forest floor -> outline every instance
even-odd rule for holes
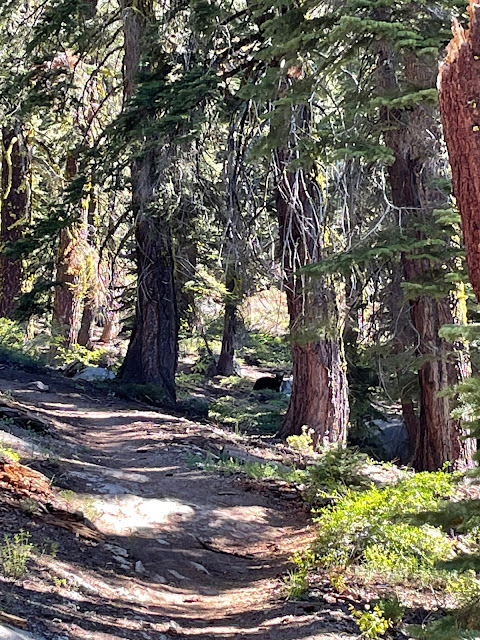
[[[37,639],[156,640],[190,637],[200,640],[236,639],[241,640],[354,640],[359,632],[348,611],[348,599],[335,594],[327,584],[317,592],[316,602],[288,601],[282,579],[290,566],[289,557],[306,546],[313,535],[308,515],[297,495],[282,489],[282,483],[257,485],[237,474],[222,474],[199,469],[190,462],[196,455],[235,448],[263,460],[276,455],[273,447],[258,440],[243,439],[228,431],[115,398],[88,385],[80,385],[48,370],[29,373],[18,368],[0,364],[0,393],[49,423],[44,435],[0,422],[0,441],[22,454],[21,462],[45,475],[58,499],[81,511],[88,520],[70,518],[60,509],[40,509],[21,493],[13,497],[0,487],[0,532],[30,532],[34,551],[27,563],[25,576],[16,580],[0,577],[0,623],[12,616]],[[0,624],[0,638],[21,638],[8,633]],[[39,380],[49,390],[37,390]]]

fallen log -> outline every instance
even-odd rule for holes
[[[68,501],[61,497],[53,490],[49,479],[39,472],[29,468],[12,459],[7,455],[0,453],[0,491],[7,491],[15,500],[9,500],[10,505],[18,503],[19,507],[27,499],[37,504],[37,508],[33,510],[32,517],[39,519],[48,524],[69,530],[79,537],[97,541],[102,540],[104,536],[82,513],[75,510]]]
[[[16,401],[11,399],[0,393],[0,420],[5,419],[9,421],[12,421],[17,425],[25,429],[30,429],[38,433],[45,434],[51,429],[52,423],[46,419],[34,413]]]

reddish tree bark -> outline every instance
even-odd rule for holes
[[[29,161],[21,124],[17,122],[12,128],[6,127],[2,128],[2,143],[3,147],[2,160],[2,196],[0,214],[0,246],[6,243],[13,243],[21,237],[21,221],[26,217],[29,204],[28,191],[28,183]],[[16,307],[16,300],[21,291],[22,279],[22,265],[21,260],[10,257],[1,250],[0,255],[0,317],[11,317]]]
[[[410,301],[411,319],[417,335],[417,354],[423,360],[419,371],[420,401],[419,430],[416,436],[412,433],[415,423],[410,415],[409,423],[411,443],[415,442],[412,463],[417,470],[436,470],[449,460],[457,469],[472,466],[472,458],[475,448],[473,439],[463,439],[467,434],[459,419],[451,417],[451,400],[441,392],[456,385],[467,374],[466,357],[455,352],[454,345],[439,337],[439,330],[445,324],[452,324],[456,321],[452,311],[456,303],[452,293],[451,297],[438,298],[423,294]],[[431,106],[420,104],[409,110],[384,108],[382,117],[387,125],[384,135],[386,142],[392,150],[395,160],[388,170],[393,202],[402,212],[403,225],[412,228],[433,222],[432,210],[446,205],[445,196],[434,187],[437,168],[435,142],[431,135],[436,129]],[[427,258],[417,258],[414,252],[401,254],[405,282],[419,284],[434,277],[436,267]],[[429,64],[413,58],[405,60],[406,75],[411,84],[425,89],[433,84],[435,75],[433,62]],[[385,89],[392,91],[397,87],[392,52],[384,48],[379,55],[379,84]],[[425,240],[424,231],[416,231],[416,239]],[[437,130],[437,147],[439,135]]]
[[[101,342],[108,344],[112,342],[114,338],[116,338],[119,332],[120,328],[118,317],[118,313],[115,311],[110,311],[107,316],[100,339],[100,343]]]
[[[321,261],[324,248],[324,234],[321,218],[314,206],[318,192],[314,189],[312,179],[302,170],[289,170],[289,151],[277,151],[277,185],[276,202],[285,277],[284,281],[290,318],[290,328],[292,344],[293,374],[292,393],[288,410],[279,433],[281,437],[301,434],[303,425],[313,429],[315,445],[320,446],[325,442],[344,442],[347,436],[349,412],[347,372],[342,336],[345,310],[341,284],[325,276],[297,275],[298,268]]]
[[[439,77],[439,100],[444,132],[452,173],[453,189],[461,216],[469,277],[478,301],[480,302],[480,5],[474,0],[470,0],[469,13],[469,30],[465,31],[455,19],[453,27],[453,38],[447,49],[447,56],[441,67]]]

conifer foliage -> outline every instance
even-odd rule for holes
[[[468,34],[455,22],[455,37],[441,72],[440,101],[456,200],[452,199],[449,169],[437,106],[436,67],[448,42],[451,17],[464,11],[461,3],[362,2],[268,1],[235,4],[197,0],[167,4],[151,0],[31,0],[6,0],[0,8],[0,113],[2,120],[0,315],[37,318],[63,349],[92,345],[95,320],[106,323],[103,334],[110,342],[120,319],[125,322],[126,354],[118,376],[126,383],[153,385],[166,404],[175,405],[179,338],[202,336],[210,359],[209,374],[235,374],[234,354],[242,339],[241,303],[251,293],[276,285],[286,293],[293,374],[292,396],[280,432],[282,438],[312,427],[315,443],[347,441],[349,422],[365,426],[375,413],[371,398],[402,412],[410,437],[410,459],[416,468],[434,470],[449,462],[455,467],[470,467],[474,443],[454,407],[451,389],[468,377],[471,369],[466,341],[448,338],[441,326],[468,323],[465,292],[469,291],[455,205],[461,213],[469,276],[475,292],[480,295],[478,252],[478,76],[478,6],[472,1]],[[223,307],[217,318],[224,325],[220,349],[211,350],[202,318],[212,299]]]

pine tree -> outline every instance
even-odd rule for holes
[[[131,165],[132,205],[135,222],[137,277],[137,301],[135,321],[126,357],[121,370],[121,378],[127,382],[156,384],[165,391],[165,402],[174,403],[176,399],[175,384],[175,375],[178,353],[178,320],[174,276],[174,267],[170,224],[158,206],[157,185],[164,177],[171,159],[168,139],[149,141],[147,148],[140,142],[145,134],[138,130],[139,150]],[[142,115],[140,111],[134,112],[134,98],[146,99],[141,90],[147,91],[152,86],[147,83],[141,86],[139,96],[139,74],[151,64],[151,73],[155,74],[153,82],[163,82],[166,69],[162,68],[162,62],[152,57],[147,37],[148,26],[155,21],[152,4],[148,1],[134,4],[127,0],[123,3],[125,43],[124,74],[125,98],[130,101],[130,116],[140,119]],[[151,124],[148,120],[149,115],[146,109],[144,126],[148,128]]]

